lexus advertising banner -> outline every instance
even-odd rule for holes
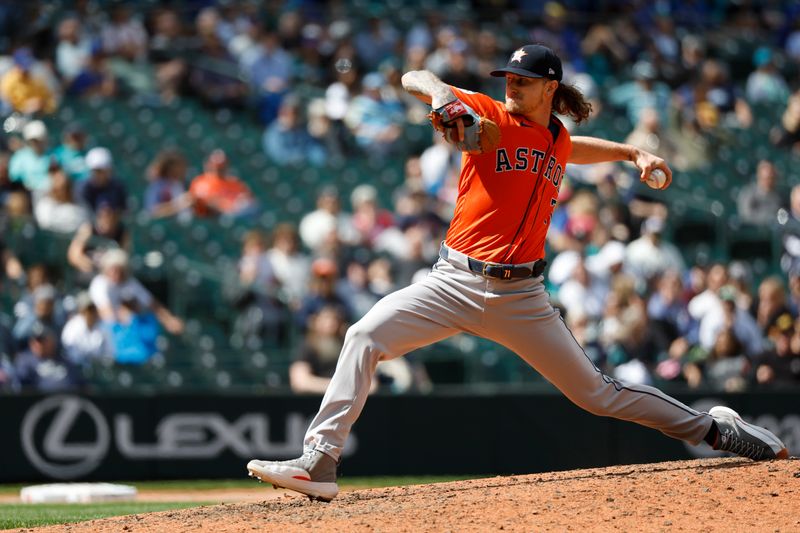
[[[86,396],[66,394],[50,396],[0,396],[0,418],[6,431],[0,442],[0,482],[59,480],[116,480],[244,477],[248,459],[285,459],[299,455],[305,429],[320,403],[317,397],[275,396]],[[372,396],[346,447],[340,475],[520,474],[545,471],[714,456],[708,446],[691,447],[648,428],[587,414],[558,394],[499,394],[487,395]],[[772,430],[784,440],[793,456],[800,454],[800,393],[775,394],[687,395],[678,398],[701,411],[718,404],[730,405],[749,420]]]

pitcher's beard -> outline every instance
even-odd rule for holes
[[[518,102],[507,98],[505,104],[506,109],[509,113],[516,114],[522,114],[522,108]]]

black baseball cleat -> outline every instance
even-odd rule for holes
[[[755,460],[778,459],[785,459],[789,457],[788,450],[781,440],[771,432],[765,429],[746,422],[732,409],[721,406],[716,406],[708,411],[717,424],[719,434],[714,445],[713,449],[732,453]]]
[[[251,460],[246,467],[251,477],[255,477],[264,482],[273,484],[275,488],[279,487],[289,489],[307,495],[312,500],[328,502],[335,498],[338,493],[338,486],[336,482],[336,472],[337,462],[330,456],[316,450],[306,450],[300,458],[286,461],[271,461]]]

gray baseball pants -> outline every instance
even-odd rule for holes
[[[380,301],[359,321],[349,328],[334,376],[323,398],[320,409],[306,433],[304,446],[322,451],[338,460],[346,440],[366,401],[374,372],[379,361],[399,357],[415,349],[463,332],[490,339],[515,352],[577,405],[593,414],[631,421],[656,429],[669,436],[696,444],[702,440],[713,422],[709,414],[696,411],[652,387],[618,381],[603,374],[586,355],[550,302],[541,278],[501,280],[484,277],[469,271],[465,256],[451,250],[447,261],[440,259],[425,280],[388,295]]]

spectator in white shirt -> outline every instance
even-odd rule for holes
[[[300,222],[299,233],[303,244],[311,250],[316,251],[330,240],[333,234],[337,235],[340,240],[347,243],[355,243],[358,235],[352,226],[349,215],[341,211],[341,205],[338,190],[332,186],[326,186],[320,192],[317,198],[317,209],[305,215]]]
[[[75,298],[76,312],[68,321],[62,330],[61,341],[66,358],[73,363],[80,366],[95,362],[109,361],[113,359],[112,347],[107,330],[103,327],[95,305],[87,292],[82,292]]]
[[[288,302],[292,308],[296,308],[305,294],[310,276],[310,268],[311,262],[309,257],[301,252],[299,248],[299,240],[296,228],[288,223],[278,224],[274,230],[272,246],[266,252],[266,256],[271,264],[274,275],[280,283]]]
[[[642,225],[642,236],[629,244],[627,248],[625,264],[628,270],[638,278],[648,280],[667,270],[685,271],[685,263],[678,249],[673,245],[663,240],[664,220],[659,217],[649,217]]]
[[[731,329],[736,338],[742,343],[746,354],[750,356],[756,356],[764,350],[764,338],[754,318],[745,310],[736,307],[736,288],[730,285],[726,285],[719,290],[720,305],[705,314],[700,323],[699,332],[699,344],[708,351],[712,349],[720,332],[724,329]]]
[[[71,181],[63,170],[59,168],[50,173],[51,187],[49,192],[37,200],[34,207],[34,213],[36,221],[40,228],[60,233],[72,234],[84,223],[90,222],[91,216],[87,208],[74,201]]]
[[[134,299],[141,310],[152,310],[158,320],[167,331],[176,335],[182,333],[184,326],[183,321],[154,299],[151,293],[137,280],[128,273],[128,255],[125,251],[118,249],[110,249],[104,253],[101,259],[101,273],[92,280],[89,289],[89,294],[98,311],[100,317],[104,322],[115,323],[120,322],[120,310],[123,299]]]

